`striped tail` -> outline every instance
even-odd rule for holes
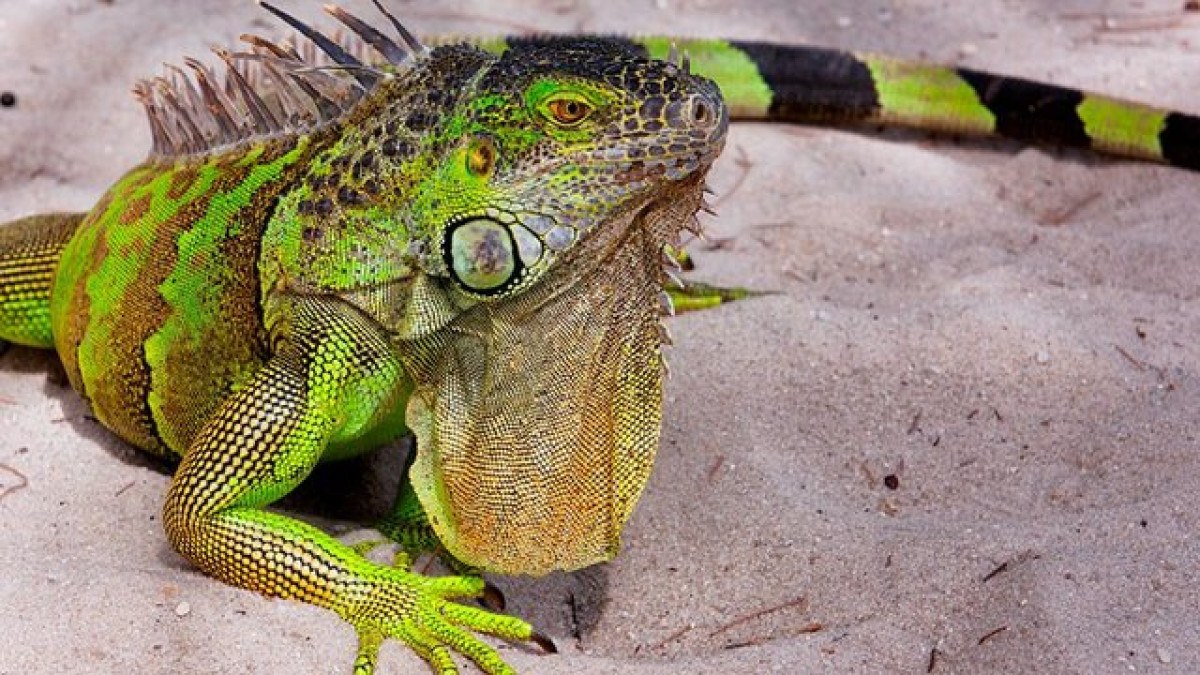
[[[753,42],[709,40],[684,40],[677,45],[690,55],[693,71],[717,81],[735,118],[843,126],[858,124],[908,128],[955,134],[1004,137],[1030,143],[1083,148],[1114,156],[1165,163],[1200,171],[1200,117],[1063,87],[960,68],[933,66],[893,58],[816,48]],[[638,40],[654,57],[665,58],[671,42],[666,37]]]
[[[53,348],[53,341],[50,324],[49,297],[55,271],[62,250],[85,215],[81,213],[56,213],[28,217],[0,225],[0,340],[42,348]]]

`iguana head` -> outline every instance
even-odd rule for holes
[[[461,304],[510,297],[533,284],[591,231],[624,210],[638,208],[705,170],[722,147],[727,120],[719,91],[712,82],[688,75],[674,64],[646,59],[618,41],[555,39],[513,44],[498,60],[484,66],[438,130],[443,139],[425,181],[417,188],[411,213],[419,241],[427,247],[421,266],[426,273],[450,278]]]
[[[660,308],[662,249],[694,221],[706,172],[723,145],[728,117],[717,87],[676,64],[648,59],[616,41],[555,39],[517,44],[480,68],[436,133],[443,135],[442,149],[415,191],[408,217],[416,237],[417,273],[398,334],[400,349],[417,386],[407,413],[419,443],[411,478],[435,530],[453,555],[468,563],[507,573],[536,573],[575,568],[610,558],[618,547],[619,534],[647,480],[659,439],[661,398]]]

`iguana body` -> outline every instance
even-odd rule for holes
[[[723,140],[725,109],[709,85],[675,67],[640,59],[631,42],[547,40],[506,44],[506,63],[485,52],[458,48],[395,63],[396,78],[362,85],[366,93],[345,104],[332,91],[307,108],[320,122],[301,134],[281,119],[242,122],[162,111],[173,102],[149,91],[157,154],[114,186],[90,213],[29,219],[0,229],[0,337],[25,344],[57,348],[72,380],[107,426],[138,447],[184,458],[167,499],[166,526],[173,545],[204,570],[237,585],[332,607],[359,629],[364,670],[384,636],[406,640],[441,671],[449,671],[448,647],[466,653],[492,673],[505,670],[497,655],[441,619],[512,638],[530,637],[527,624],[442,602],[439,596],[476,594],[481,586],[472,580],[428,580],[373,564],[315,529],[260,509],[297,485],[318,458],[355,454],[413,427],[421,449],[411,480],[441,542],[464,563],[498,571],[538,573],[607,559],[647,474],[657,441],[661,383],[657,305],[660,253],[699,208],[702,176]],[[694,70],[717,80],[734,115],[788,121],[893,123],[1096,147],[1119,154],[1195,167],[1195,119],[1040,85],[831,52],[735,43],[687,42]],[[574,100],[635,122],[614,136],[577,134],[572,125],[542,126],[570,106],[543,106],[564,91]],[[571,154],[557,174],[528,178],[529,166],[567,148],[610,149],[624,164],[619,182],[574,170],[580,158]],[[660,141],[629,154],[633,132],[682,129],[679,151]],[[654,152],[691,153],[695,166],[653,168]],[[251,98],[221,105],[253,117]],[[667,41],[647,41],[652,55],[665,56]],[[662,98],[666,82],[675,88],[674,110]],[[606,66],[622,65],[616,86]]]

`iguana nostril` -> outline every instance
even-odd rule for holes
[[[712,115],[710,106],[702,100],[696,102],[693,111],[693,120],[699,125],[706,125],[711,121]]]

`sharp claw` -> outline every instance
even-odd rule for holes
[[[393,553],[392,563],[392,567],[398,569],[407,571],[411,569],[412,565],[412,558],[404,549],[398,549]]]
[[[533,631],[529,640],[537,644],[548,654],[557,654],[558,651],[554,643],[550,637],[537,631]]]
[[[487,609],[494,612],[504,612],[506,607],[506,599],[502,591],[497,587],[486,581],[480,599],[483,606]]]
[[[384,542],[381,540],[365,540],[352,545],[351,544],[351,549],[364,558],[373,550]]]

